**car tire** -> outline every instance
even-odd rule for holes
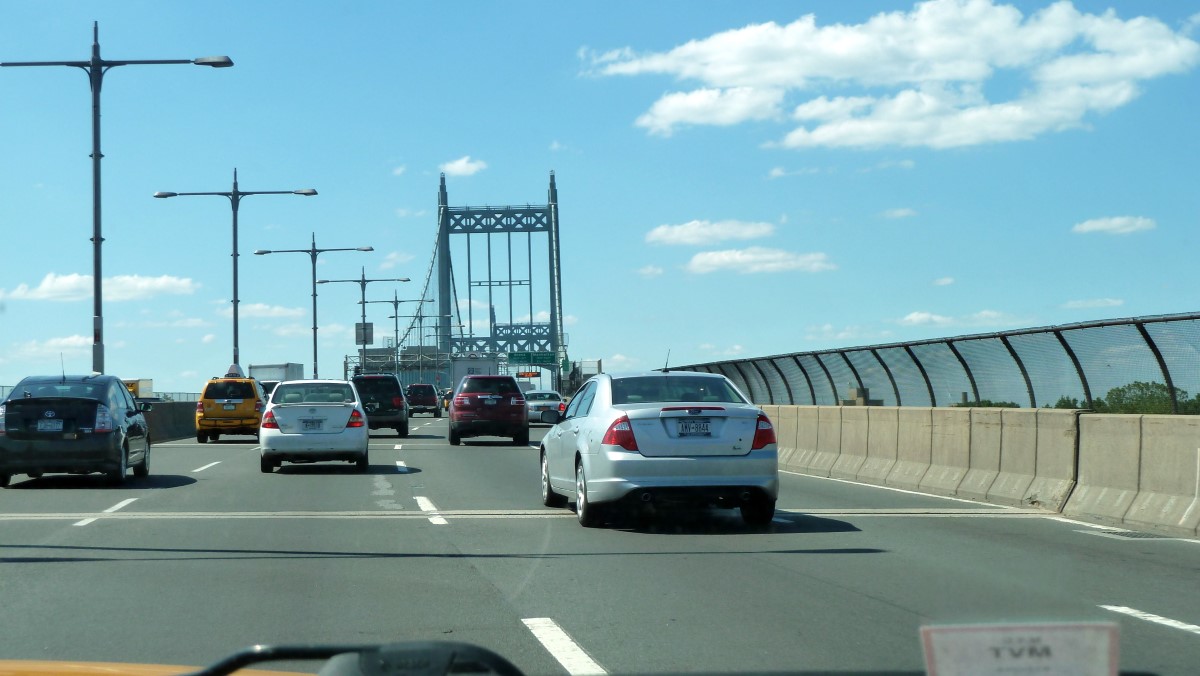
[[[409,437],[409,426],[407,420],[401,425],[396,427],[396,432],[399,437]]]
[[[198,432],[196,436],[197,443],[202,444],[206,443],[208,440],[208,435],[202,432]]]
[[[209,433],[208,437],[211,441],[216,442],[218,441],[220,437],[220,433]]]
[[[775,511],[776,501],[768,498],[756,498],[740,506],[741,515],[745,524],[752,526],[766,526],[772,521]]]
[[[370,467],[369,456],[369,452],[364,452],[356,461],[355,463],[357,471],[364,473],[368,472]]]
[[[260,458],[260,471],[264,473],[272,474],[276,466],[275,462],[265,457]]]
[[[11,479],[11,475],[7,473],[0,473],[0,488],[5,488],[9,486]]]
[[[559,494],[554,491],[550,482],[548,466],[548,460],[544,451],[541,455],[541,489],[543,505],[550,507],[562,507],[567,503],[565,496]]]
[[[120,454],[119,466],[106,472],[109,483],[115,486],[119,486],[123,484],[126,478],[128,471],[128,447],[122,447]]]
[[[436,418],[440,418],[442,417],[440,408],[435,408],[434,411],[434,417]]]
[[[461,437],[458,431],[451,427],[448,436],[450,445],[456,446],[460,445],[461,441]]]
[[[137,465],[134,465],[133,470],[134,476],[140,478],[146,478],[149,474],[151,446],[148,440],[146,446],[144,453],[143,458]]]
[[[586,497],[586,476],[581,461],[576,466],[576,511],[577,519],[582,527],[593,528],[600,526],[603,522],[602,509],[597,505],[591,504]]]
[[[513,436],[514,445],[523,446],[529,446],[529,430],[527,426]]]

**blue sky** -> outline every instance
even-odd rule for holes
[[[252,256],[254,249],[320,248],[374,246],[374,253],[340,252],[320,256],[320,278],[411,277],[410,284],[371,283],[368,300],[419,295],[435,241],[438,174],[446,172],[451,206],[545,203],[549,171],[555,171],[560,200],[564,311],[571,359],[602,359],[608,371],[678,364],[1111,318],[1195,311],[1200,89],[1200,9],[1183,2],[540,2],[501,3],[315,2],[16,2],[0,1],[0,61],[86,60],[95,20],[106,59],[170,59],[229,54],[236,67],[130,66],[111,70],[103,89],[103,190],[106,370],[127,378],[153,378],[158,391],[193,392],[228,365],[232,353],[230,205],[219,196],[153,200],[154,191],[229,191],[236,166],[242,191],[316,188],[318,197],[246,196],[239,211],[241,363],[311,362],[310,269],[306,255]],[[90,102],[86,78],[75,68],[0,69],[0,385],[33,373],[89,371],[92,363]],[[357,284],[319,288],[321,375],[339,375],[359,314]],[[378,336],[391,335],[390,304],[367,306]],[[535,320],[549,308],[537,298]]]

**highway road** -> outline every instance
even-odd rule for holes
[[[602,530],[582,529],[570,510],[541,507],[536,446],[545,428],[534,428],[530,448],[483,438],[453,448],[446,442],[446,420],[417,416],[408,439],[377,432],[371,438],[371,472],[359,475],[348,464],[288,465],[270,476],[260,473],[254,439],[234,437],[203,445],[188,440],[156,444],[149,477],[112,488],[99,476],[18,477],[0,495],[0,658],[68,659],[201,665],[253,643],[371,643],[423,639],[469,641],[499,651],[528,673],[924,671],[918,628],[927,624],[1010,621],[1098,621],[1119,623],[1122,669],[1163,674],[1196,674],[1200,656],[1200,542],[1151,537],[1055,518],[1049,514],[783,473],[778,517],[768,529],[748,529],[733,512],[621,519]],[[318,663],[280,665],[316,672]]]

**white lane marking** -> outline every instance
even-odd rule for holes
[[[423,496],[413,496],[417,502],[418,506],[429,518],[430,523],[437,525],[447,525],[448,523],[440,514],[434,504],[427,498]]]
[[[905,494],[937,498],[973,504],[978,504],[1001,508],[1008,508],[1002,505],[998,505],[981,501],[966,499],[926,493],[893,487],[860,482],[844,479],[806,474],[782,469],[778,472],[794,475],[867,487],[882,489]]]
[[[113,506],[103,511],[103,513],[113,513],[136,501],[138,498],[130,498],[120,502]],[[72,524],[75,526],[85,526],[95,521],[99,517],[89,517]]]
[[[596,662],[551,618],[527,618],[521,620],[552,657],[556,659],[571,676],[587,675],[602,675],[608,673]]]
[[[1098,607],[1114,612],[1123,614],[1143,620],[1195,634],[1200,635],[1200,626],[1194,625],[1127,607],[1121,606],[1101,605]]]
[[[150,520],[241,520],[258,519],[265,520],[290,519],[427,519],[431,513],[404,509],[397,503],[389,503],[395,507],[381,510],[342,511],[220,512],[140,512],[118,513],[0,513],[0,522],[27,521],[55,521],[78,520],[83,518],[127,521]],[[454,510],[436,512],[440,516],[454,518],[489,519],[536,519],[575,518],[574,512],[563,510]]]
[[[216,465],[220,464],[221,461],[216,461],[203,466],[191,471],[195,473],[201,472]]]
[[[402,444],[398,444],[394,445],[394,450],[398,450],[396,451],[402,450],[403,446]]]
[[[408,471],[405,461],[396,461],[396,467],[398,473],[407,473]]]

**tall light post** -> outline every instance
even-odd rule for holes
[[[233,365],[240,365],[238,325],[239,315],[238,277],[238,217],[240,202],[243,197],[254,195],[264,195],[287,194],[305,196],[314,196],[318,194],[315,189],[306,189],[275,191],[240,191],[238,185],[237,169],[234,168],[232,191],[194,192],[172,192],[162,191],[154,193],[154,198],[169,198],[179,196],[222,196],[229,199],[232,207],[232,273],[233,295],[232,301],[233,335]]]
[[[448,366],[451,356],[449,341],[453,334],[453,328],[459,328],[460,330],[466,326],[466,324],[447,324],[448,331],[444,332],[438,327],[431,327],[430,331],[424,334],[435,337],[434,345],[435,347],[434,366],[435,378],[440,376],[440,345],[442,336],[446,338],[448,346],[447,358]],[[453,387],[457,384],[449,381],[448,386]],[[452,315],[438,316],[443,317],[452,318]],[[448,377],[450,376],[448,369]]]
[[[357,279],[325,280],[318,280],[316,284],[337,283],[355,283],[360,285],[361,293],[362,323],[361,324],[362,328],[360,360],[360,369],[362,373],[366,373],[365,351],[366,349],[366,301],[365,294],[367,284],[374,282],[409,282],[410,278],[375,278],[369,279],[365,277],[365,267],[362,268],[361,277]]]
[[[234,62],[227,56],[214,56],[191,59],[127,60],[106,60],[101,58],[98,37],[98,22],[94,22],[92,51],[90,61],[76,61],[0,62],[0,67],[57,66],[67,66],[80,68],[87,73],[92,96],[92,145],[93,191],[93,283],[93,372],[104,373],[103,313],[102,308],[102,266],[101,169],[100,98],[104,73],[113,67],[131,65],[193,64],[217,68],[232,67]]]
[[[394,299],[390,300],[375,300],[363,301],[367,303],[391,303],[395,314],[388,317],[394,319],[394,339],[393,346],[395,355],[394,363],[398,373],[399,369],[398,319],[401,317],[398,314],[399,304],[406,302],[433,302],[433,299],[399,299],[395,297],[398,295],[394,290]]]
[[[418,334],[419,346],[417,359],[419,369],[418,382],[424,382],[423,374],[424,354],[424,337],[425,333],[423,325],[423,321],[424,317],[435,318],[445,317],[449,318],[454,315],[427,315],[422,312],[423,308],[418,308],[418,314],[412,315],[396,315],[388,317],[397,321],[397,337],[398,335],[398,318],[413,318],[418,319]],[[433,302],[433,299],[428,299],[421,302]]]
[[[317,292],[316,288],[317,282],[316,268],[318,255],[325,252],[348,251],[370,252],[375,250],[371,246],[351,248],[317,248],[315,242],[315,231],[312,235],[312,242],[309,249],[282,250],[265,250],[261,249],[253,251],[255,255],[265,255],[275,253],[305,253],[309,255],[311,260],[312,279],[312,316],[313,362],[313,379],[318,379],[318,335],[317,312]]]

